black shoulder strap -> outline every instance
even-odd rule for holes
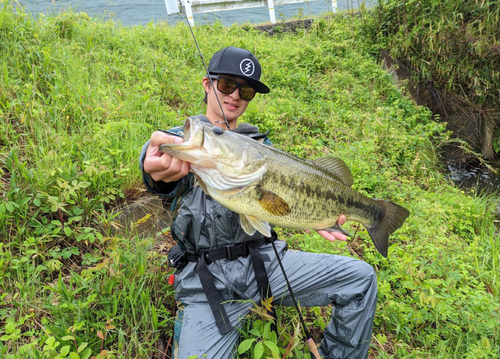
[[[251,138],[257,140],[263,139],[269,134],[270,130],[268,130],[263,134],[258,132],[258,128],[255,126],[251,125],[247,123],[242,123],[235,129],[231,131],[233,132],[241,134],[246,135]]]

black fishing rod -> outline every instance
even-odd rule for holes
[[[316,359],[321,359],[316,345],[308,330],[295,297],[290,283],[286,274],[286,272],[280,257],[274,241],[271,241],[275,254],[282,272],[295,308],[299,316],[299,319],[303,329],[307,342],[310,351]],[[187,15],[183,5],[182,7],[182,11],[178,9],[177,0],[165,0],[168,13],[182,12],[192,35],[192,37],[196,45],[198,53],[202,61],[207,76],[213,89],[214,89],[214,84],[212,79],[210,76],[206,63]],[[214,90],[214,92],[219,106],[228,130],[230,129],[228,122],[216,91]]]

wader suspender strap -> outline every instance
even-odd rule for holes
[[[212,312],[214,316],[216,323],[220,333],[224,335],[230,332],[233,328],[230,322],[222,303],[222,299],[214,283],[213,277],[208,268],[204,254],[199,259],[197,270],[203,289],[205,293]]]
[[[198,261],[197,270],[203,289],[205,293],[220,333],[224,335],[230,332],[233,328],[230,322],[222,302],[222,299],[214,283],[213,277],[207,265],[207,256],[210,264],[213,260],[224,259],[235,259],[239,256],[245,256],[250,254],[261,298],[266,299],[272,297],[270,286],[263,259],[261,254],[252,246],[245,242],[237,246],[230,246],[230,250],[226,251],[228,247],[223,247],[202,252],[200,256],[195,258],[189,257],[188,261]],[[275,320],[270,329],[277,331],[277,318],[274,306],[269,313]],[[240,252],[236,255],[229,255],[236,252]],[[222,253],[229,253],[223,256]],[[231,251],[234,247],[236,249]]]
[[[257,282],[262,299],[267,299],[273,297],[271,290],[269,281],[261,254],[254,248],[250,246],[250,253],[251,259],[254,269]],[[276,312],[274,304],[271,310],[268,310],[268,314],[274,318],[274,323],[271,324],[271,329],[277,333],[277,317]]]

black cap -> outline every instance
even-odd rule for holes
[[[208,68],[209,75],[215,75],[222,74],[234,76],[241,78],[247,81],[247,83],[259,93],[269,93],[270,89],[266,85],[259,81],[261,74],[261,65],[255,56],[249,51],[244,49],[233,47],[228,47],[215,53],[211,59]]]

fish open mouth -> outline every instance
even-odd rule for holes
[[[187,119],[186,120],[184,126],[184,140],[187,141],[188,141],[191,136],[191,127],[192,129],[191,121],[193,121],[189,118]]]
[[[184,142],[180,143],[168,143],[160,145],[159,150],[179,159],[193,163],[193,162],[197,162],[200,156],[205,156],[206,151],[203,146],[205,141],[203,126],[199,126],[195,123],[192,123],[193,119],[189,118],[185,121],[184,128]]]
[[[192,118],[188,118],[185,122],[184,127],[184,143],[188,143],[190,144],[185,146],[194,147],[203,147],[205,140],[205,136],[203,126],[197,125]]]

